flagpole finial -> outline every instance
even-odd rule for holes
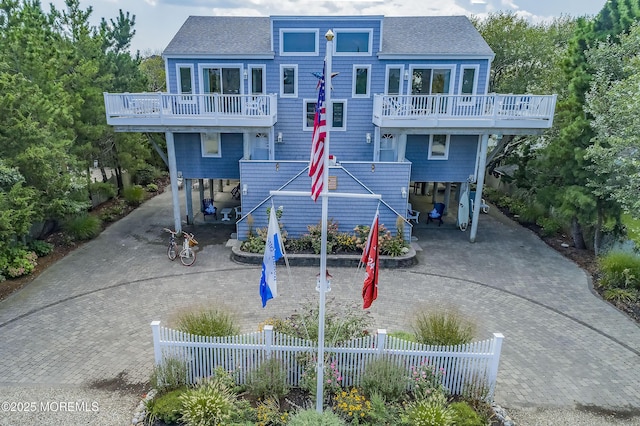
[[[326,32],[325,37],[327,40],[328,41],[332,41],[334,38],[335,34],[333,33],[331,29],[330,29]]]

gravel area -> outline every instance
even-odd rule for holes
[[[131,425],[132,415],[142,395],[125,392],[74,387],[30,387],[4,386],[0,385],[0,426],[12,426],[33,425],[46,426],[81,425],[104,426],[122,426]]]
[[[606,411],[553,408],[540,408],[520,409],[506,409],[516,426],[556,426],[560,425],[583,426],[640,426],[640,412],[621,412],[617,413]]]

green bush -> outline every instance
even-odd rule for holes
[[[126,208],[126,203],[122,200],[117,200],[114,204],[107,208],[101,211],[99,218],[104,222],[111,222],[122,216],[125,212]]]
[[[419,343],[431,345],[440,345],[445,346],[465,344],[471,342],[475,333],[475,324],[461,315],[456,309],[441,309],[428,312],[421,312],[415,316],[412,328]]]
[[[182,414],[181,421],[190,426],[228,425],[237,410],[235,405],[236,401],[236,396],[232,391],[219,381],[213,380],[207,380],[195,388],[188,391],[179,396],[182,406]]]
[[[43,257],[51,254],[54,248],[54,245],[42,240],[33,240],[27,244],[28,249],[34,252],[39,257]]]
[[[142,186],[138,185],[134,185],[129,187],[124,188],[123,193],[123,197],[127,204],[134,206],[138,206],[144,201],[145,197],[145,191]]]
[[[152,166],[147,164],[135,170],[132,175],[132,180],[134,184],[144,186],[154,182],[154,180],[161,174],[158,170]]]
[[[115,197],[117,194],[117,187],[109,182],[92,182],[89,186],[89,193],[92,195],[99,195],[105,198],[109,199]]]
[[[406,370],[391,359],[382,357],[367,364],[360,383],[365,395],[369,397],[375,393],[377,393],[387,401],[392,403],[399,401],[406,395],[408,384],[408,375]]]
[[[186,311],[180,313],[175,321],[177,329],[184,332],[195,335],[216,337],[234,335],[239,334],[240,330],[233,315],[225,309],[218,307],[212,307]]]
[[[343,426],[347,424],[337,415],[330,411],[324,411],[322,414],[313,409],[299,410],[292,416],[287,424],[289,426]]]
[[[542,227],[541,235],[545,237],[550,237],[556,235],[562,231],[563,227],[562,222],[555,218],[543,217],[539,217],[536,223]]]
[[[160,392],[165,392],[177,389],[187,385],[188,381],[188,368],[187,363],[183,360],[178,358],[168,357],[159,365],[154,366],[150,381],[151,385]]]
[[[179,397],[182,395],[188,390],[187,387],[182,387],[163,394],[160,394],[146,403],[147,417],[146,419],[149,424],[153,424],[159,420],[167,424],[177,424],[182,415],[182,403]]]
[[[271,396],[279,400],[289,393],[290,389],[287,383],[287,378],[288,372],[281,359],[276,358],[271,358],[262,362],[259,367],[249,373],[247,387],[249,393],[256,398],[261,399]]]
[[[418,400],[408,404],[402,417],[403,422],[412,426],[450,426],[454,425],[454,413],[447,404],[447,400],[443,393],[437,393],[426,399]]]
[[[79,241],[89,240],[98,236],[102,229],[102,223],[99,218],[85,213],[71,218],[64,222],[63,227],[64,232],[71,237],[72,240]]]
[[[606,288],[623,288],[640,290],[640,256],[635,254],[618,251],[612,251],[603,256],[598,259],[601,275],[600,285]]]
[[[371,408],[368,414],[368,419],[371,425],[391,425],[396,424],[399,417],[400,405],[392,404],[387,404],[387,401],[379,393],[375,392],[370,397]]]
[[[36,266],[38,257],[35,252],[28,250],[22,246],[10,247],[5,249],[0,252],[0,275],[4,277],[15,278],[32,273]]]
[[[157,192],[158,190],[158,185],[154,183],[149,183],[151,184],[147,184],[145,188],[147,192]]]
[[[462,401],[463,402],[455,402],[448,405],[452,413],[454,424],[460,426],[484,426],[488,424],[487,420],[485,419],[479,414],[466,402]]]

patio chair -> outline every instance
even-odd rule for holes
[[[419,218],[420,212],[418,211],[413,210],[411,203],[408,203],[407,218],[407,220],[415,220],[416,225],[418,222],[419,224]]]
[[[428,216],[427,223],[429,223],[433,220],[435,220],[439,221],[439,226],[443,224],[443,219],[442,217],[444,213],[445,208],[445,204],[443,203],[435,203],[434,206],[433,210],[429,212]]]
[[[205,221],[207,215],[212,215],[214,218],[214,220],[217,220],[217,209],[213,204],[213,200],[208,198],[209,199],[203,199],[202,202],[202,206],[201,210],[203,214]]]
[[[482,200],[481,198],[480,212],[487,214],[488,214],[490,206],[486,203],[484,197]],[[472,215],[474,211],[475,193],[476,195],[475,191],[470,191],[470,214]]]

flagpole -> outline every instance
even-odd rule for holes
[[[317,376],[316,399],[316,411],[320,413],[323,412],[324,359],[325,310],[325,296],[327,284],[326,264],[327,256],[328,200],[328,175],[329,153],[330,131],[333,117],[331,99],[331,90],[332,42],[335,34],[329,29],[325,35],[327,41],[326,46],[326,64],[324,73],[325,83],[326,133],[326,137],[324,142],[323,177],[323,187],[321,195],[322,199],[321,235],[320,279],[319,298],[318,343]]]

